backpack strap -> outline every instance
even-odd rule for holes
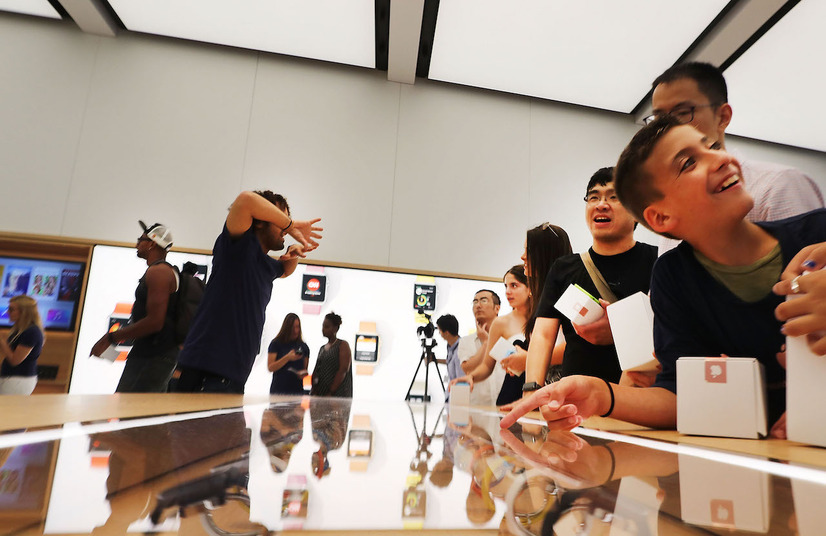
[[[588,251],[584,251],[580,256],[587,271],[602,298],[610,303],[618,302],[617,298],[611,290],[604,278],[595,265]]]

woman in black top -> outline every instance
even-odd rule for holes
[[[303,341],[300,318],[294,313],[289,313],[285,317],[279,332],[269,345],[268,352],[268,369],[273,373],[270,394],[300,395],[304,394],[303,383],[303,377],[307,374],[309,351],[307,344]]]
[[[3,364],[0,368],[0,394],[19,394],[28,395],[32,393],[37,383],[37,360],[40,354],[44,340],[42,324],[38,309],[36,300],[27,295],[20,295],[11,298],[9,302],[9,319],[14,323],[6,339],[0,337],[0,360]]]
[[[332,312],[325,316],[322,326],[322,335],[328,339],[328,343],[320,349],[317,361],[312,376],[312,385],[311,396],[330,396],[351,398],[353,393],[351,358],[351,350],[347,342],[337,338],[337,333],[341,325],[342,321],[340,316]]]

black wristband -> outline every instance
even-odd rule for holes
[[[291,218],[289,224],[282,230],[286,232],[293,224],[293,220]]]
[[[604,414],[599,417],[609,417],[613,411],[615,403],[615,399],[613,389],[608,381],[603,378],[603,380],[608,388],[610,395],[611,400],[610,405],[608,411]]]
[[[613,479],[616,465],[616,461],[615,456],[611,448],[605,444],[599,445],[607,450],[610,456],[611,460],[611,468],[608,477],[604,483],[609,483]]]

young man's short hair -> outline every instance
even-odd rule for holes
[[[498,306],[502,303],[499,297],[493,290],[485,289],[480,289],[474,294],[477,295],[483,292],[489,292],[492,296],[492,300],[493,298],[494,305]]]
[[[280,209],[286,214],[289,215],[290,211],[286,198],[281,195],[268,190],[255,190],[254,193],[259,195]],[[259,226],[261,224],[268,223],[261,220],[253,219],[253,226]]]
[[[459,324],[457,319],[454,315],[449,314],[441,316],[437,319],[436,324],[438,328],[454,336],[458,336],[459,328]]]
[[[726,81],[720,69],[708,63],[698,62],[689,62],[672,66],[655,79],[652,85],[652,90],[662,83],[670,83],[683,79],[690,79],[696,81],[699,91],[713,104],[722,104],[728,102]]]
[[[614,186],[618,197],[623,206],[640,222],[647,228],[653,231],[644,218],[644,210],[653,203],[663,198],[662,192],[656,188],[654,177],[644,170],[644,165],[650,156],[655,146],[669,130],[682,124],[671,115],[664,115],[656,119],[638,131],[623,151],[615,168]]]
[[[613,173],[613,167],[604,167],[596,171],[589,180],[585,193],[586,197],[591,190],[597,185],[604,186],[614,180]]]

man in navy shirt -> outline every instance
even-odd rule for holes
[[[256,356],[259,352],[265,317],[265,310],[270,300],[274,278],[290,276],[296,268],[298,259],[317,247],[321,228],[314,226],[320,219],[302,221],[292,220],[286,198],[269,191],[241,192],[232,204],[222,232],[216,240],[213,251],[213,268],[200,305],[178,359],[179,377],[176,390],[180,392],[221,392],[242,394]],[[288,233],[300,243],[289,246],[285,254],[277,259],[268,256],[268,252],[284,249],[284,238]]]

